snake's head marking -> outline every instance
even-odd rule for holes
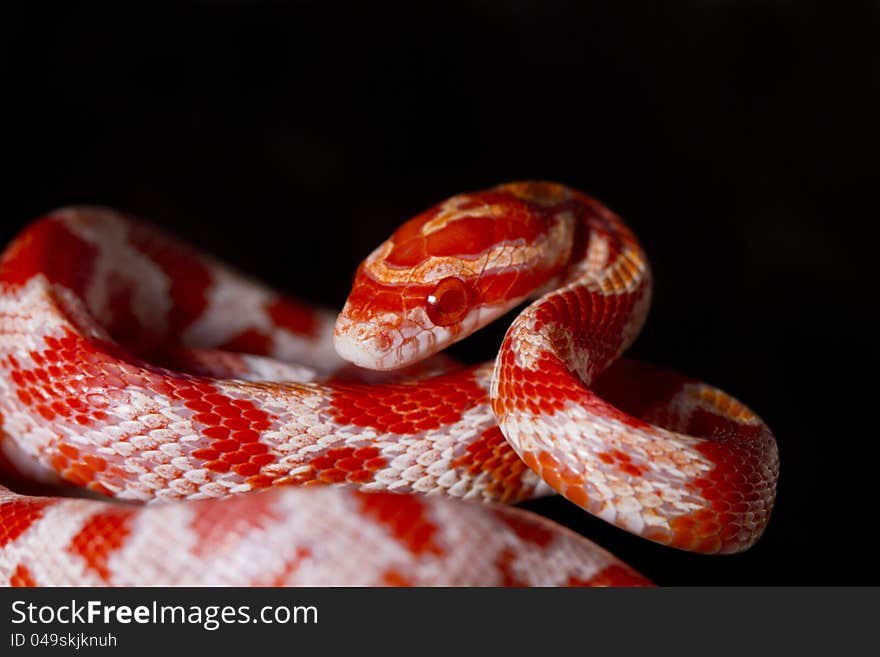
[[[429,356],[458,341],[520,303],[559,272],[570,256],[573,226],[566,188],[544,183],[514,183],[483,192],[454,196],[405,223],[358,267],[350,294],[335,326],[335,347],[341,357],[363,367],[385,370],[406,366]]]

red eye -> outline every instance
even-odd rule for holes
[[[448,277],[441,280],[428,297],[426,307],[428,317],[435,325],[446,326],[456,323],[464,317],[469,307],[469,299],[468,288],[462,280],[456,277]]]

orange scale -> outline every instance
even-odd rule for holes
[[[386,459],[382,457],[377,457],[364,462],[364,466],[367,470],[374,471],[379,470],[383,468],[387,465]]]
[[[66,443],[60,443],[57,450],[66,456],[71,459],[75,459],[79,458],[79,450],[75,447]]]
[[[202,396],[197,390],[191,387],[177,387],[172,384],[173,391],[173,395],[180,398],[190,400],[198,399]]]
[[[381,428],[376,426],[374,417],[367,415],[361,414],[347,419],[348,423],[356,426],[367,427],[372,427]]]
[[[674,535],[669,543],[670,546],[689,551],[693,551],[699,540],[689,532],[682,532]]]
[[[261,467],[270,463],[274,462],[276,459],[274,455],[266,453],[268,454],[260,454],[254,455],[250,457],[250,462],[255,464]]]
[[[184,406],[192,410],[200,412],[206,412],[211,411],[212,405],[206,401],[202,399],[190,399],[185,402]]]
[[[204,468],[215,472],[222,473],[230,471],[230,464],[219,460],[215,460],[204,464]]]
[[[324,455],[311,460],[309,464],[314,468],[320,470],[328,469],[333,467],[337,459]]]
[[[720,537],[722,541],[727,542],[731,541],[736,538],[742,529],[739,525],[732,524],[724,527],[720,533]]]
[[[234,467],[233,470],[238,474],[245,477],[250,477],[259,473],[260,469],[260,465],[250,462],[246,463],[243,463]]]
[[[258,428],[256,423],[252,423],[246,419],[241,417],[228,417],[223,419],[222,424],[230,429],[237,430],[242,430],[252,428],[256,429]],[[268,428],[268,423],[266,423],[266,428]],[[218,423],[220,423],[219,418],[218,419]]]
[[[220,454],[217,450],[209,448],[204,448],[200,449],[194,450],[190,453],[194,458],[206,460],[215,460],[219,458]]]
[[[336,463],[336,467],[343,470],[350,472],[357,471],[361,469],[363,464],[361,460],[354,458],[349,457],[341,459]]]
[[[558,472],[554,470],[544,470],[542,473],[542,477],[547,484],[556,491],[564,490],[564,483]]]
[[[65,403],[72,409],[80,412],[84,412],[89,410],[89,406],[85,402],[80,399],[72,396],[65,399]]]
[[[205,396],[213,394],[217,392],[216,387],[210,384],[199,382],[192,383],[192,387],[200,393],[200,395]]]
[[[412,435],[418,433],[413,423],[407,422],[398,422],[398,423],[388,426],[387,431],[394,434],[401,435]]]
[[[618,466],[621,471],[634,477],[640,477],[643,475],[643,471],[638,467],[629,463],[625,463]]]
[[[56,401],[51,404],[51,408],[54,412],[63,417],[69,417],[72,413],[70,409],[63,403],[59,401]]]
[[[560,465],[558,461],[550,452],[546,451],[542,451],[538,456],[538,460],[542,468],[554,470],[559,469]]]
[[[276,478],[263,474],[258,474],[250,477],[246,480],[248,484],[255,488],[264,488],[270,486]]]
[[[84,464],[93,470],[97,472],[105,470],[107,466],[107,463],[105,459],[91,455],[84,455],[83,460]]]
[[[215,425],[220,425],[222,418],[214,413],[199,413],[194,415],[192,419],[196,422],[210,426]]]
[[[466,473],[473,475],[477,475],[483,471],[483,469],[480,463],[473,463],[468,466]]]
[[[482,448],[475,452],[472,457],[475,462],[484,462],[489,459],[493,456],[494,452],[490,447],[481,446]]]
[[[214,406],[214,412],[226,419],[242,419],[243,414],[240,409],[229,405]]]
[[[395,413],[388,413],[376,418],[376,424],[381,425],[387,426],[396,423],[401,422],[404,420],[403,416]]]
[[[537,457],[534,452],[526,451],[521,456],[522,459],[529,468],[535,472],[539,472],[541,467]]]
[[[244,453],[252,455],[265,454],[269,451],[269,446],[263,443],[257,442],[249,442],[251,443],[246,443],[241,446],[240,450]]]
[[[673,518],[669,521],[669,525],[672,530],[676,532],[684,532],[693,528],[694,524],[694,520],[689,516],[678,516]]]
[[[715,519],[716,515],[714,511],[707,509],[699,509],[693,513],[693,517],[695,521],[703,521]]]
[[[232,432],[232,438],[242,443],[253,443],[259,439],[260,434],[256,431],[249,429],[245,429]]]
[[[669,532],[663,528],[655,527],[649,527],[643,531],[642,536],[647,539],[661,543],[667,543],[669,540]]]
[[[385,397],[382,401],[383,405],[392,407],[396,407],[410,400],[408,398],[405,394],[397,393]]]
[[[720,537],[716,535],[712,535],[701,539],[697,546],[696,551],[707,554],[711,554],[719,552],[722,547],[722,541]]]
[[[113,497],[113,491],[100,482],[92,482],[87,485],[88,489],[92,491],[109,497]]]
[[[502,466],[503,460],[499,455],[495,455],[485,461],[482,465],[483,469],[489,471],[494,470]]]
[[[589,497],[585,489],[581,486],[577,486],[571,485],[565,491],[565,497],[577,505],[582,508],[586,508],[589,503]]]
[[[421,433],[439,428],[440,422],[435,418],[427,418],[413,422],[414,429],[414,433]]]
[[[228,428],[221,426],[208,426],[202,430],[202,434],[207,437],[220,440],[227,438],[230,434],[230,430]]]
[[[328,483],[340,483],[346,480],[348,476],[348,473],[340,469],[331,469],[321,472],[319,477],[321,481]]]
[[[582,486],[585,482],[583,475],[569,468],[564,468],[561,472],[561,477],[566,484],[576,486]]]
[[[94,478],[94,473],[90,467],[80,463],[72,463],[68,468],[63,471],[62,475],[65,479],[74,484],[84,486]]]
[[[278,485],[285,485],[300,486],[305,485],[314,480],[314,472],[306,472],[291,476],[283,477],[274,480],[274,483]]]
[[[368,446],[366,447],[362,447],[357,449],[353,452],[353,456],[361,460],[367,460],[375,457],[379,455],[381,451],[377,448],[372,446]]]
[[[17,396],[22,403],[29,406],[33,403],[33,400],[29,394],[22,390],[17,391]]]
[[[231,439],[222,440],[216,441],[211,444],[211,447],[222,452],[226,452],[235,451],[239,449],[240,445],[237,441]]]
[[[701,537],[708,537],[717,535],[721,527],[719,523],[712,521],[706,521],[708,522],[703,522],[696,525],[695,530],[696,534]]]
[[[362,484],[372,482],[374,479],[374,473],[367,470],[358,470],[348,474],[347,480],[351,483]]]
[[[249,456],[241,452],[235,451],[237,452],[229,452],[222,455],[220,459],[222,461],[234,465],[244,463],[249,461]]]

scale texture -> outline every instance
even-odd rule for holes
[[[0,408],[5,469],[19,481],[41,482],[47,491],[79,489],[100,500],[24,495],[0,487],[0,581],[11,584],[326,585],[642,585],[649,582],[593,543],[511,504],[556,491],[592,514],[649,540],[702,553],[736,552],[750,547],[764,531],[774,500],[779,462],[774,438],[763,422],[740,402],[707,384],[620,357],[642,328],[650,300],[650,271],[639,242],[615,214],[580,192],[550,183],[515,183],[451,198],[407,222],[359,266],[349,298],[338,317],[279,294],[137,219],[99,208],[62,208],[32,223],[7,248],[0,261]],[[531,297],[534,301],[514,320],[493,363],[463,367],[438,352]]]

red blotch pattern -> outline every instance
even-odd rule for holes
[[[79,295],[83,295],[92,274],[92,265],[98,252],[95,248],[75,235],[60,221],[51,217],[45,217],[33,223],[11,249],[6,250],[0,262],[0,281],[9,285],[23,285],[37,274],[42,274],[52,283],[56,283],[69,288]]]
[[[398,571],[393,569],[390,569],[384,573],[382,580],[384,585],[392,587],[409,587],[413,586],[412,582]]]
[[[107,421],[111,403],[108,398],[108,391],[117,391],[133,385],[161,394],[169,391],[165,377],[138,367],[135,361],[115,344],[83,337],[66,328],[59,337],[45,336],[46,349],[27,353],[35,365],[25,369],[12,353],[0,358],[0,363],[9,375],[18,401],[44,420],[50,427],[67,426],[74,433]],[[129,476],[122,470],[111,466],[102,458],[82,451],[81,447],[60,440],[50,451],[49,465],[68,481],[103,493],[108,491],[94,479],[99,472],[116,478]]]
[[[368,493],[359,491],[355,495],[360,503],[360,509],[363,514],[385,526],[392,535],[414,555],[432,554],[443,555],[443,549],[433,541],[439,528],[427,517],[428,507],[422,500],[414,496],[380,492]]]
[[[480,437],[469,444],[464,453],[451,462],[451,467],[464,470],[469,474],[475,476],[485,472],[490,474],[492,480],[487,484],[486,493],[503,502],[514,502],[519,500],[523,493],[522,475],[528,468],[505,439],[499,427],[495,425],[485,430]]]
[[[387,461],[381,454],[379,448],[372,446],[362,447],[342,447],[332,448],[311,457],[308,470],[282,479],[276,483],[299,485],[340,483],[365,484],[374,480],[375,472],[387,466]]]
[[[732,421],[699,408],[692,415],[689,434],[713,438],[698,445],[696,449],[716,465],[709,472],[691,482],[692,488],[708,502],[708,507],[672,519],[669,524],[675,533],[672,545],[684,549],[707,553],[736,551],[748,546],[759,536],[769,519],[775,497],[775,482],[778,476],[778,465],[773,437],[763,425],[729,427]],[[733,441],[725,433],[736,430],[737,436]]]
[[[28,568],[20,564],[16,568],[10,578],[9,585],[11,587],[34,587],[38,586],[37,580],[33,577]]]
[[[562,208],[558,206],[550,208],[531,202],[506,190],[494,189],[466,195],[466,203],[459,205],[456,210],[469,212],[450,221],[443,227],[424,235],[422,231],[425,224],[435,219],[444,212],[444,204],[438,204],[402,225],[390,238],[395,246],[385,259],[388,264],[402,268],[415,266],[430,256],[442,257],[447,256],[475,257],[498,245],[506,243],[533,243],[546,233],[550,224],[551,215]],[[482,210],[485,214],[478,214],[477,210]]]
[[[513,565],[516,560],[517,555],[515,551],[509,548],[504,548],[498,555],[495,560],[495,565],[501,577],[500,586],[509,587],[523,587],[528,586],[528,582],[524,581],[516,575]]]
[[[53,504],[53,500],[37,499],[30,500],[15,500],[0,502],[0,548],[14,541],[26,531],[35,522],[41,518],[45,509]]]
[[[269,304],[266,310],[273,321],[278,326],[301,336],[316,336],[318,331],[318,315],[314,310],[303,304],[289,298],[281,298]]]
[[[531,543],[539,547],[546,547],[552,541],[554,534],[550,528],[538,522],[525,518],[520,514],[508,512],[506,509],[495,509],[495,516],[515,533],[520,539],[526,542]]]
[[[213,281],[209,267],[196,250],[175,240],[151,227],[132,222],[129,238],[132,244],[159,266],[168,278],[170,285],[169,291],[172,303],[168,318],[168,335],[179,336],[184,329],[201,316],[207,306],[206,293]]]
[[[245,353],[257,355],[267,355],[271,352],[272,342],[271,338],[263,333],[255,329],[246,329],[217,348],[233,352]]]
[[[203,381],[183,379],[171,379],[171,396],[183,400],[183,405],[195,412],[191,419],[200,428],[201,434],[212,440],[208,446],[191,452],[193,457],[204,460],[203,468],[216,473],[234,472],[242,477],[256,489],[270,485],[276,477],[262,472],[265,466],[277,460],[266,444],[259,441],[261,433],[271,427],[272,417],[249,400],[233,398],[223,394],[213,385]]]
[[[487,402],[487,393],[475,380],[471,372],[470,376],[462,372],[421,381],[416,384],[382,384],[371,386],[337,383],[331,385],[331,401],[330,412],[334,420],[340,424],[375,428],[383,432],[406,435],[420,434],[459,421],[464,411],[478,404]]]
[[[230,541],[238,541],[240,537],[268,527],[282,519],[273,506],[273,497],[263,494],[255,494],[244,496],[234,496],[219,503],[214,500],[203,502],[194,508],[195,514],[190,525],[197,538],[193,551],[198,555],[206,555],[218,550],[222,550]]]
[[[136,511],[132,509],[117,508],[93,515],[83,526],[79,533],[74,536],[68,547],[68,551],[83,558],[88,568],[94,572],[102,579],[106,581],[110,579],[109,562],[112,555],[122,547],[131,530],[130,524]]]

